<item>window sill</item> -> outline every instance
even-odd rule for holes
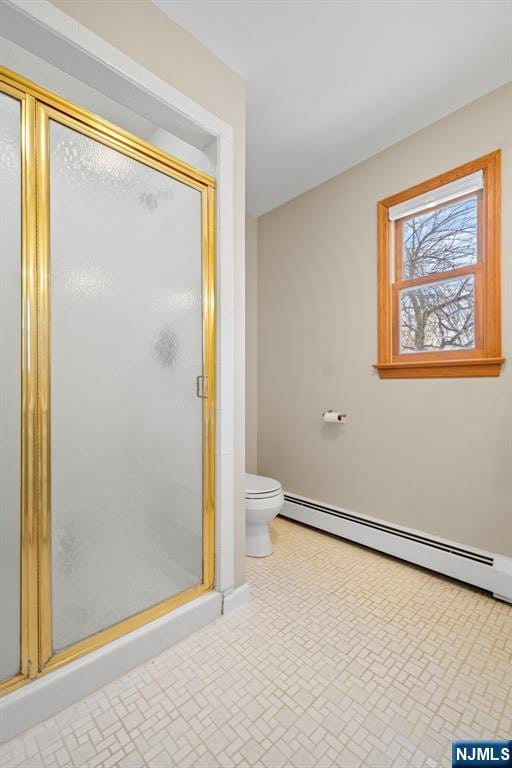
[[[409,361],[390,363],[379,363],[374,365],[378,372],[381,379],[415,378],[445,378],[468,377],[496,377],[500,375],[501,366],[505,359],[501,357],[497,358],[488,358],[446,361],[441,360],[435,361]]]

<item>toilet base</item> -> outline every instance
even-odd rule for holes
[[[261,523],[259,524],[247,524],[246,531],[246,555],[252,557],[266,557],[271,555],[273,550],[268,523]]]
[[[273,549],[269,527],[269,523],[278,515],[282,508],[284,503],[284,495],[282,489],[278,492],[263,498],[245,498],[246,522],[246,555],[253,557],[266,557],[272,555]]]

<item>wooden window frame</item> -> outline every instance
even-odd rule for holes
[[[374,365],[383,379],[407,378],[474,377],[499,376],[504,359],[501,355],[501,271],[500,267],[501,231],[501,151],[497,150],[491,153],[380,201],[377,206],[378,226],[378,363]],[[407,216],[392,223],[389,219],[389,208],[479,171],[483,172],[484,188],[477,193],[478,251],[476,264],[409,280],[402,280],[400,239],[396,235],[396,229],[400,230]],[[399,300],[400,290],[465,275],[474,273],[475,297],[475,348],[468,349],[427,352],[399,353]],[[392,228],[395,228],[394,247],[392,248]],[[461,199],[470,195],[460,195]]]

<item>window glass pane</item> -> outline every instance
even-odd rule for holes
[[[474,195],[415,216],[403,222],[403,279],[412,279],[435,273],[459,268],[475,263],[477,259],[477,196]]]
[[[402,353],[465,349],[475,347],[474,328],[474,275],[459,278],[402,290],[400,294],[400,349]]]

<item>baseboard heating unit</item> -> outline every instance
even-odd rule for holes
[[[395,524],[330,505],[290,493],[285,491],[285,502],[281,516],[294,520],[432,570],[492,592],[496,598],[512,603],[512,558],[469,547]]]

